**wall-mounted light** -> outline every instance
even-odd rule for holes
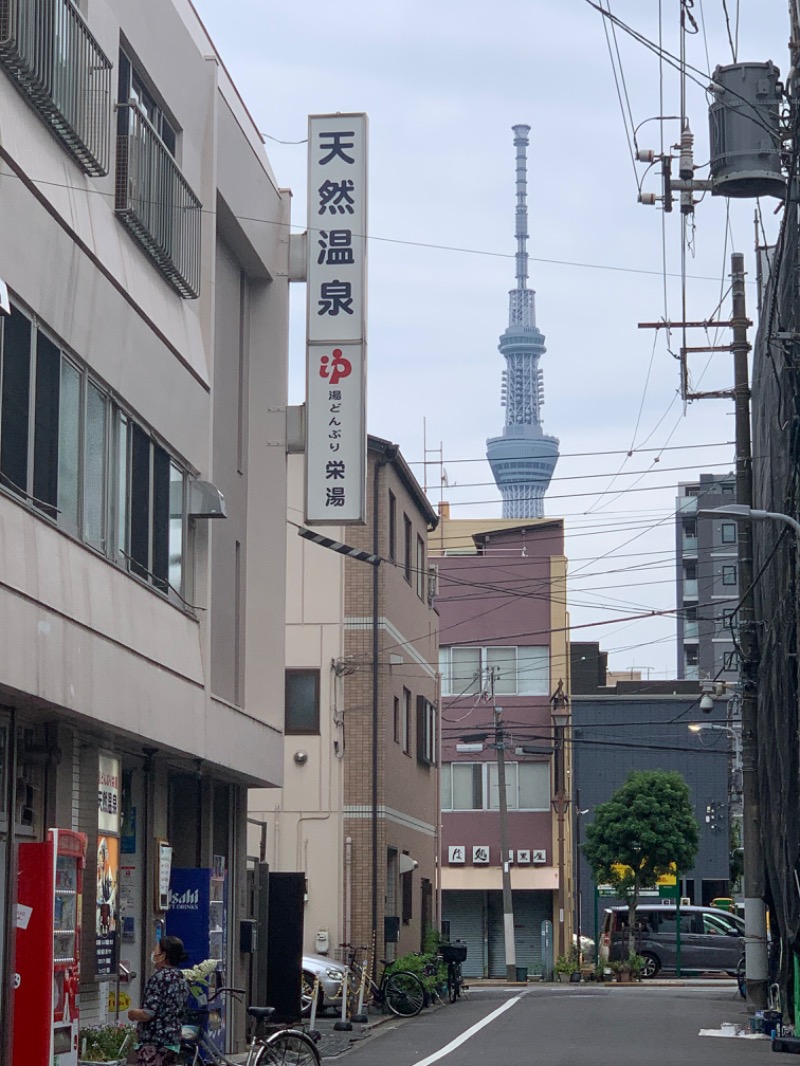
[[[295,752],[293,758],[295,762],[298,766],[302,766],[306,764],[309,757],[307,751],[300,750]]]

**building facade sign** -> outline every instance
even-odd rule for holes
[[[309,116],[308,193],[306,460],[306,524],[356,524],[365,522],[366,435],[367,115],[360,113]]]

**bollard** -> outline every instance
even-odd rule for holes
[[[309,1035],[313,1039],[318,1040],[322,1035],[317,1032],[315,1027],[317,1011],[319,999],[320,979],[318,975],[315,977],[313,986],[311,1008],[309,1018]]]
[[[342,985],[342,997],[341,1016],[339,1020],[335,1022],[333,1028],[337,1031],[351,1031],[353,1027],[347,1016],[348,981],[349,975],[349,971],[345,969]]]
[[[360,1024],[367,1023],[368,1017],[364,1010],[364,1001],[367,967],[366,962],[362,968],[359,988],[357,1008],[357,1013],[353,1016],[352,1020]]]

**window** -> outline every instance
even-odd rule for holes
[[[16,308],[0,327],[0,486],[18,495],[62,529],[167,595],[172,590],[182,597],[184,576],[185,472],[171,455],[113,402],[110,395],[77,360],[63,351],[42,329]]]
[[[697,666],[699,662],[698,653],[698,645],[686,645],[684,648],[686,666]]]
[[[404,688],[403,690],[401,728],[402,746],[403,753],[410,755],[411,749],[411,693],[408,689]]]
[[[697,523],[695,518],[683,519],[683,533],[685,538],[696,538],[697,534]]]
[[[697,579],[697,566],[696,561],[692,560],[684,561],[683,567],[684,569],[684,578],[688,581],[692,581]]]
[[[393,738],[396,743],[400,743],[401,727],[401,707],[399,697],[395,696],[394,698],[393,715]]]
[[[417,534],[416,567],[416,589],[418,597],[423,600],[425,599],[425,579],[426,575],[425,566],[425,544],[423,538]]]
[[[737,539],[737,528],[735,523],[731,522],[723,522],[721,526],[721,542],[724,544],[735,544]]]
[[[388,497],[388,540],[389,544],[388,553],[389,559],[393,561],[397,561],[397,517],[396,496],[389,490]]]
[[[287,669],[285,680],[285,735],[313,735],[319,733],[320,727],[319,694],[320,672],[316,669]]]
[[[199,295],[200,275],[200,229],[202,205],[186,181],[175,161],[177,142],[176,128],[141,71],[137,70],[126,53],[121,50],[119,61],[115,209],[118,218],[162,273],[184,299],[193,299]]]
[[[474,763],[455,762],[441,764],[441,790],[443,810],[499,810],[499,793],[496,762]],[[548,761],[530,762],[506,762],[506,789],[508,810],[549,810],[551,790],[550,783],[550,765]]]
[[[476,695],[493,690],[495,695],[549,695],[549,651],[547,647],[521,646],[458,647],[440,648],[440,669],[442,676],[442,691],[444,695]]]
[[[722,584],[726,586],[735,586],[737,583],[737,566],[732,564],[722,566]]]
[[[134,102],[153,128],[169,153],[174,157],[176,149],[176,131],[152,93],[145,86],[142,75],[137,71],[124,51],[120,51],[119,68],[119,103]],[[125,113],[127,109],[121,108],[119,121],[123,133],[126,126],[133,132],[133,117]]]
[[[412,522],[405,513],[403,517],[404,525],[404,576],[407,582],[411,585],[412,557]]]
[[[436,709],[432,703],[423,696],[417,696],[417,762],[429,766],[435,764],[436,758]]]

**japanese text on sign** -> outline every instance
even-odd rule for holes
[[[366,115],[343,115],[311,116],[309,123],[309,200],[308,204],[306,457],[307,461],[306,520],[309,524],[364,522],[366,447],[365,373],[366,315]]]

